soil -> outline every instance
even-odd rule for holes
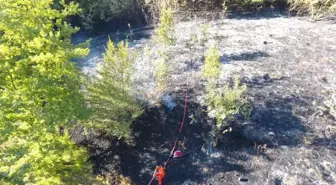
[[[336,185],[336,119],[319,109],[332,91],[336,91],[336,25],[331,21],[312,22],[307,17],[292,17],[276,12],[269,12],[265,14],[231,15],[224,19],[191,18],[191,20],[177,21],[175,28],[176,44],[169,49],[170,64],[171,68],[166,91],[162,93],[155,91],[155,83],[153,75],[153,62],[157,57],[155,44],[150,37],[132,40],[131,46],[139,53],[134,80],[138,83],[137,90],[148,103],[143,114],[132,124],[132,133],[133,141],[129,144],[104,135],[89,134],[83,137],[81,128],[77,128],[73,136],[75,140],[89,149],[95,173],[108,175],[117,172],[130,179],[133,184],[148,184],[157,162],[162,162],[168,157],[177,135],[183,112],[183,92],[188,81],[189,100],[187,110],[187,118],[177,147],[185,153],[202,145],[202,149],[193,151],[186,159],[171,163],[167,169],[163,184],[176,185],[186,184],[223,185],[257,184],[272,185]],[[211,131],[214,121],[207,116],[205,108],[200,105],[203,92],[203,82],[200,76],[200,70],[204,60],[204,52],[210,43],[215,43],[219,49],[222,72],[220,79],[222,83],[228,82],[233,75],[239,75],[241,82],[249,85],[247,97],[252,106],[252,112],[249,120],[236,120],[233,131],[223,135],[221,144],[215,148],[211,147]],[[170,112],[166,110],[163,104],[154,103],[164,94],[169,94],[178,105]],[[95,74],[93,67],[102,57],[91,54],[82,67],[85,73]],[[191,34],[202,35],[201,24],[209,24],[206,33],[207,37],[194,44],[190,44]],[[99,45],[90,46],[99,54],[103,50],[93,48],[102,47],[100,38],[108,38],[101,36],[92,40]],[[143,53],[144,46],[151,48],[152,54],[148,56]],[[191,124],[190,115],[196,116],[197,122]],[[147,36],[151,31],[146,30]]]

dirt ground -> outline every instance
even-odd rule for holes
[[[187,117],[178,148],[185,152],[201,146],[202,150],[196,150],[183,160],[174,162],[168,166],[163,184],[176,185],[238,185],[242,184],[255,185],[336,185],[336,120],[324,112],[319,115],[319,108],[328,97],[331,92],[336,90],[336,25],[331,21],[312,22],[308,18],[290,17],[273,12],[267,14],[233,15],[226,18],[213,20],[197,18],[177,22],[175,28],[176,44],[169,49],[170,59],[170,73],[167,92],[178,105],[169,113],[163,105],[151,103],[150,99],[159,99],[162,94],[155,91],[154,70],[153,62],[157,57],[154,42],[148,37],[132,41],[131,45],[138,53],[135,78],[137,91],[147,95],[142,97],[149,102],[144,114],[135,121],[132,127],[133,144],[127,145],[108,136],[98,136],[91,134],[85,137],[80,135],[81,129],[77,130],[76,140],[90,149],[95,173],[110,174],[117,172],[130,179],[133,184],[148,184],[153,170],[157,162],[164,161],[168,156],[178,132],[178,128],[183,112],[183,92],[188,81],[189,95]],[[219,49],[222,70],[221,79],[225,83],[234,75],[239,75],[242,82],[249,86],[247,97],[253,108],[250,120],[237,121],[238,127],[225,135],[221,145],[213,149],[210,143],[213,120],[209,119],[200,103],[203,91],[203,84],[199,73],[204,60],[204,52],[207,46],[212,43],[216,44]],[[91,54],[84,64],[83,72],[95,74],[93,67],[101,57]],[[194,44],[189,44],[192,33],[198,35],[201,40]],[[92,45],[93,52],[101,53],[101,44]],[[206,37],[202,38],[202,24],[207,24]],[[198,122],[191,124],[190,115],[195,115]],[[143,52],[146,45],[153,54],[148,55]],[[98,40],[106,37],[93,38],[93,43],[103,43]]]

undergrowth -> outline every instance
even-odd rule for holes
[[[336,0],[325,0],[321,1],[317,0],[288,0],[288,2],[290,5],[290,10],[295,10],[300,15],[309,14],[314,19],[318,19],[322,17],[329,16],[335,16],[336,14]]]
[[[271,8],[278,7],[282,9],[288,8],[292,10],[296,11],[300,14],[310,14],[315,19],[322,16],[335,15],[336,9],[335,4],[336,0],[72,0],[78,4],[82,11],[80,16],[81,24],[87,30],[93,30],[97,23],[102,22],[107,22],[111,20],[125,22],[140,22],[145,21],[148,23],[159,22],[160,15],[162,8],[162,3],[171,8],[169,9],[175,12],[205,10],[210,11],[220,11],[224,14],[228,11],[257,11],[263,8]],[[55,0],[55,7],[57,8],[60,1],[61,0]]]

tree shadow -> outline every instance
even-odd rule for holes
[[[262,51],[255,51],[251,52],[245,52],[237,54],[231,54],[227,55],[225,54],[221,56],[220,57],[219,59],[220,63],[225,64],[230,64],[235,62],[248,61],[256,61],[260,58],[270,57],[271,56],[267,53]],[[203,57],[199,58],[201,59],[194,60],[190,60],[184,61],[185,66],[182,70],[185,72],[192,71],[200,71],[204,63],[205,58]],[[178,74],[177,71],[176,74]]]
[[[254,102],[251,102],[252,108],[250,119],[250,123],[242,126],[243,135],[255,143],[267,143],[269,147],[277,147],[281,145],[292,146],[296,146],[301,143],[302,136],[308,131],[299,117],[304,117],[308,113],[297,110],[297,107],[309,107],[309,97],[301,97],[293,95],[287,96],[280,93],[268,92],[265,87],[271,86],[276,84],[280,84],[289,79],[290,78],[284,76],[277,78],[271,78],[267,73],[262,76],[255,76],[251,78],[242,78],[242,83],[246,83],[249,88],[248,96],[252,98]],[[254,91],[258,93],[250,93]]]
[[[254,51],[252,52],[245,52],[237,54],[224,55],[220,57],[220,62],[224,64],[228,64],[237,61],[255,61],[259,58],[269,57],[271,56],[267,53],[262,51]]]
[[[274,6],[272,9],[271,6],[266,7],[264,6],[255,7],[249,10],[237,9],[233,9],[232,11],[228,11],[223,14],[223,10],[215,10],[211,11],[203,10],[198,10],[182,12],[178,15],[182,17],[181,20],[185,21],[192,20],[196,17],[201,17],[210,21],[213,20],[220,20],[224,17],[227,19],[238,19],[236,20],[246,19],[250,20],[269,19],[282,17],[286,17],[294,15],[293,12],[288,12],[285,7],[287,7],[285,5],[282,5],[278,6]]]
[[[239,20],[244,19],[253,20],[266,19],[270,19],[282,17],[287,17],[291,15],[291,13],[286,10],[282,8],[274,9],[269,8],[267,9],[263,9],[259,11],[243,12],[236,12],[228,13],[226,16],[226,18],[231,19],[235,19]]]
[[[297,116],[293,115],[293,107],[291,104],[295,102],[295,104],[301,104],[302,106],[306,106],[305,102],[300,99],[292,98],[288,98],[284,99],[281,97],[275,97],[271,99],[266,100],[263,106],[254,107],[252,112],[251,121],[256,124],[247,125],[244,131],[245,136],[257,143],[267,143],[268,146],[275,147],[283,145],[290,146],[295,146],[301,143],[301,139],[304,133],[307,131]]]
[[[282,180],[279,178],[275,179],[275,180],[274,184],[277,185],[282,185]]]
[[[312,144],[312,145],[326,148],[330,150],[336,150],[336,134],[331,134],[329,138],[317,138],[313,139]]]
[[[290,78],[286,76],[277,77],[279,78],[274,78],[270,77],[268,73],[267,73],[263,75],[258,75],[254,76],[251,78],[244,77],[241,79],[241,83],[243,83],[247,85],[248,87],[257,89],[261,89],[265,87],[273,85],[275,83],[279,83],[284,80],[288,80]]]

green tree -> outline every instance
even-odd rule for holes
[[[73,33],[77,32],[79,28],[74,28],[64,21],[69,16],[79,13],[78,7],[75,3],[66,4],[60,0],[60,9],[53,9],[53,0],[0,0],[0,126],[0,184],[88,184],[92,167],[87,162],[87,152],[75,146],[69,139],[67,131],[76,120],[85,119],[85,102],[80,90],[80,80],[78,70],[70,59],[84,56],[88,53],[87,42],[76,46],[71,44],[70,38]]]
[[[217,89],[219,79],[221,70],[220,69],[219,55],[218,48],[212,45],[205,53],[205,60],[204,64],[202,68],[202,75],[206,80],[205,90],[204,103],[207,107],[209,117],[216,119],[216,125],[218,130],[224,125],[226,125],[226,121],[233,119],[234,115],[241,114],[248,116],[250,111],[246,100],[244,97],[244,95],[247,90],[247,85],[241,85],[238,77],[235,77],[233,85],[225,84],[221,89]]]
[[[159,24],[155,31],[156,33],[154,37],[158,44],[169,45],[173,45],[175,41],[174,34],[174,30],[173,13],[171,7],[164,2],[161,3],[160,11],[160,15]]]
[[[91,120],[89,124],[92,128],[105,131],[119,138],[128,138],[129,136],[130,125],[134,119],[142,113],[142,109],[137,102],[132,91],[133,83],[132,85],[131,75],[133,71],[133,65],[135,61],[135,53],[133,53],[129,50],[127,41],[120,42],[115,46],[113,42],[110,39],[107,43],[106,51],[104,55],[104,59],[99,70],[99,75],[95,78],[90,80],[86,88],[88,92],[88,102],[92,112]]]
[[[165,89],[167,84],[167,79],[169,75],[169,66],[168,61],[170,60],[169,51],[170,46],[174,44],[175,42],[174,29],[173,16],[173,12],[171,6],[172,5],[167,2],[164,1],[159,3],[160,8],[160,15],[159,24],[155,31],[154,39],[156,42],[157,53],[159,54],[159,59],[155,61],[154,66],[155,64],[155,70],[154,75],[156,79],[157,85],[157,90],[162,93]],[[152,2],[154,3],[158,3],[159,2]]]

